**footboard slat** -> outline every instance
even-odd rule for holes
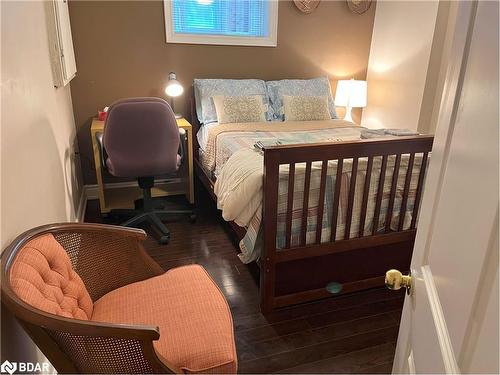
[[[428,155],[432,148],[433,136],[416,136],[376,140],[367,140],[318,144],[273,146],[264,149],[264,195],[263,213],[264,245],[261,254],[261,308],[264,313],[276,308],[360,289],[383,285],[383,276],[388,268],[409,269],[415,236],[416,217],[421,198]],[[414,190],[416,195],[410,229],[403,230],[409,202],[408,197]],[[417,154],[422,155],[422,162],[416,188],[412,181],[417,160]],[[295,213],[301,206],[302,214],[294,219],[294,194],[302,193],[302,205],[296,201]],[[288,182],[280,177],[280,165],[289,165]],[[330,229],[330,240],[322,238],[322,226],[327,223]],[[396,228],[391,229],[392,217],[400,213]],[[288,196],[284,197],[280,183],[288,186]],[[365,225],[372,225],[371,234],[365,235]],[[296,163],[304,163],[306,169],[297,170]],[[340,219],[344,225],[340,225],[342,233],[338,233],[337,226]],[[406,165],[406,157],[408,161],[407,171],[401,171]],[[378,231],[379,221],[384,231]],[[328,168],[337,164],[336,171]],[[298,236],[291,233],[296,227]],[[301,186],[295,187],[298,178]],[[372,203],[374,216],[371,222]],[[321,161],[321,173],[317,166]],[[356,176],[366,172],[363,178]],[[391,171],[387,173],[389,161]]]
[[[306,169],[304,179],[304,188],[303,201],[302,214],[301,233],[300,242],[301,246],[305,246],[306,242],[307,226],[308,213],[309,195],[310,190],[311,170],[311,163],[309,160],[306,164]]]
[[[401,160],[401,154],[397,154],[395,163],[393,171],[391,187],[390,194],[386,217],[385,227],[385,231],[389,233],[392,219],[395,197],[396,197],[397,185]]]
[[[295,163],[290,163],[289,166],[288,189],[287,204],[287,216],[286,223],[285,244],[285,248],[290,248],[291,244],[291,235],[292,221],[293,203],[294,191],[295,169]]]
[[[383,196],[383,189],[385,181],[386,170],[387,166],[388,157],[389,156],[385,155],[382,157],[382,161],[377,192],[376,204],[375,205],[373,222],[372,229],[372,235],[375,235],[377,233],[379,221],[381,204]]]
[[[334,197],[332,206],[332,210],[331,231],[331,235],[330,242],[335,242],[336,238],[337,227],[338,215],[338,211],[340,192],[342,175],[343,165],[343,159],[339,159],[337,162],[336,180],[334,192]]]
[[[323,223],[324,206],[325,196],[326,179],[328,167],[328,160],[323,160],[322,163],[321,176],[320,185],[320,189],[318,201],[318,211],[316,227],[316,239],[315,241],[317,244],[321,243],[321,238]]]
[[[398,231],[401,231],[403,228],[406,210],[412,174],[415,156],[415,153],[412,153],[409,158],[406,176],[401,206],[400,209],[398,227]]]
[[[370,187],[371,178],[373,162],[373,157],[369,157],[368,160],[363,192],[362,204],[360,216],[360,223],[359,227],[358,236],[360,237],[364,235],[364,230],[366,218],[368,201],[368,198]]]
[[[348,204],[345,227],[344,238],[346,240],[350,238],[350,232],[352,220],[353,207],[357,176],[358,166],[358,158],[354,158],[353,161],[351,173],[351,177],[349,189],[348,200]]]

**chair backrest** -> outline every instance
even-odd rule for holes
[[[59,242],[49,233],[33,239],[20,249],[19,253],[13,261],[10,272],[10,284],[12,289],[20,299],[32,306],[44,311],[55,315],[84,320],[91,320],[93,309],[93,302],[80,276],[73,270],[70,258]]]
[[[176,368],[158,355],[153,346],[153,341],[160,338],[157,327],[96,322],[91,320],[94,302],[108,292],[131,283],[159,275],[164,272],[144,251],[140,243],[146,236],[141,230],[95,224],[65,223],[48,225],[32,229],[18,236],[4,251],[1,258],[1,280],[2,302],[21,323],[23,327],[59,373],[169,373]]]
[[[105,124],[103,142],[108,158],[106,162],[110,173],[119,177],[145,177],[173,173],[178,169],[179,159],[178,155],[179,145],[179,132],[174,113],[169,105],[165,100],[158,98],[146,98],[132,98],[120,100],[112,104],[109,108]]]

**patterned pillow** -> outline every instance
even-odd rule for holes
[[[271,105],[274,120],[283,120],[284,116],[282,99],[283,95],[296,96],[328,96],[328,105],[331,118],[337,118],[329,81],[327,77],[321,77],[307,80],[291,80],[267,81],[266,84],[268,95]]]
[[[229,123],[237,123],[260,122],[266,121],[265,114],[266,108],[263,102],[262,96],[258,95],[246,96],[225,96],[220,95],[212,97],[215,105],[217,116],[217,120],[220,124]]]
[[[197,116],[201,124],[208,124],[217,121],[217,113],[212,98],[217,95],[232,96],[240,96],[261,95],[264,99],[264,103],[268,106],[267,110],[269,111],[266,115],[270,121],[273,117],[269,103],[265,82],[257,79],[194,79],[194,90]]]
[[[283,109],[285,121],[304,121],[325,120],[331,119],[328,107],[328,96],[293,96],[283,95]]]

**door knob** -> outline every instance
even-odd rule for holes
[[[385,284],[389,289],[394,290],[398,290],[402,287],[406,288],[407,294],[410,294],[412,283],[411,275],[403,275],[400,271],[395,269],[391,269],[386,272],[385,279]]]

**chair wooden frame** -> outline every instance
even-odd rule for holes
[[[182,373],[180,369],[163,358],[153,347],[153,341],[160,339],[159,327],[149,326],[103,323],[67,318],[47,313],[31,306],[17,297],[10,286],[10,269],[17,254],[29,241],[39,236],[49,233],[54,235],[71,233],[83,236],[106,238],[110,241],[123,240],[130,245],[122,249],[123,262],[115,258],[121,256],[117,252],[109,253],[109,257],[116,257],[112,260],[114,267],[113,272],[125,272],[129,277],[122,282],[106,282],[105,288],[101,288],[98,293],[91,294],[93,301],[107,291],[121,287],[131,282],[138,281],[162,274],[164,272],[145,252],[140,243],[147,237],[143,230],[106,225],[75,223],[47,225],[32,229],[18,236],[2,254],[1,280],[2,301],[18,320],[26,331],[59,373],[101,373],[105,372],[124,373],[136,372],[133,368],[123,367],[119,361],[113,361],[113,355],[105,356],[110,352],[104,350],[94,358],[90,356],[84,368],[76,362],[76,354],[62,344],[57,338],[60,333],[71,337],[86,338],[90,340],[89,346],[96,345],[92,348],[98,352],[102,341],[114,342],[127,348],[128,353],[120,353],[135,357],[141,364],[141,372],[164,373]],[[120,270],[115,268],[117,264],[122,264],[124,268]],[[94,344],[93,338],[99,338]],[[86,251],[84,246],[79,251]],[[132,261],[135,265],[130,267]]]

